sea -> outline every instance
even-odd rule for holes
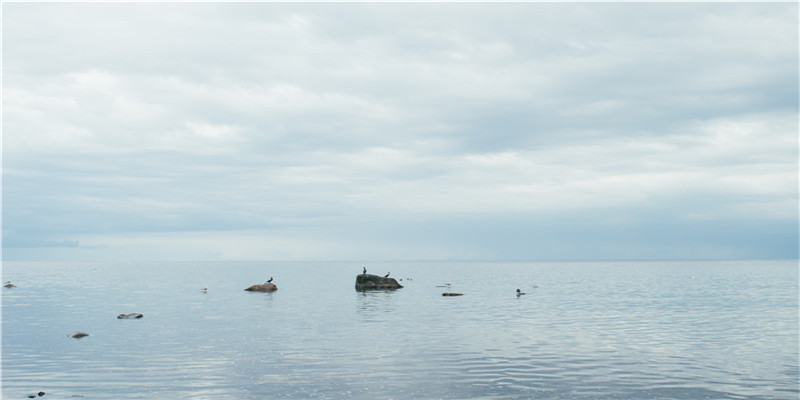
[[[729,261],[523,262],[62,262],[4,262],[1,279],[17,286],[2,289],[2,399],[22,399],[44,391],[43,399],[627,399],[798,399],[798,260],[739,260]],[[370,274],[393,276],[404,287],[393,291],[356,292],[355,280],[365,267]],[[272,278],[279,290],[271,293],[246,292],[245,288]],[[143,313],[142,319],[117,319],[118,314]],[[90,335],[80,339],[67,337],[76,330]],[[443,296],[446,291],[463,296]]]

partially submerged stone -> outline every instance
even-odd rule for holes
[[[76,332],[72,332],[67,335],[69,337],[75,339],[80,339],[84,337],[89,336],[89,334],[83,332],[77,331]]]
[[[256,284],[244,289],[245,291],[266,292],[272,292],[278,290],[277,286],[273,283],[263,283],[261,284]]]
[[[128,314],[122,314],[118,315],[117,319],[141,319],[143,316],[143,314],[137,313],[132,313]]]
[[[449,292],[445,292],[441,294],[443,295],[441,296],[461,296],[464,294],[462,293]]]
[[[393,278],[387,277],[383,277],[376,275],[362,273],[357,276],[355,284],[356,291],[375,290],[392,290],[404,287]]]

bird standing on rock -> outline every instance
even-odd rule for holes
[[[390,272],[386,272],[388,273],[384,276],[384,278],[388,278],[390,274]]]
[[[273,277],[269,277],[271,278],[268,280],[267,279],[267,283],[271,283],[273,281]]]
[[[367,271],[365,267],[363,267],[363,274],[366,275]]]

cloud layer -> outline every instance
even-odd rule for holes
[[[4,257],[9,258],[443,259],[735,258],[797,256],[798,146],[798,43],[797,4],[754,4],[334,3],[296,4],[130,3],[4,4],[3,110],[3,211]]]

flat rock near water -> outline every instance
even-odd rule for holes
[[[128,314],[121,314],[117,316],[117,319],[139,319],[143,318],[143,314],[139,313],[132,313]]]
[[[278,290],[277,286],[275,284],[271,283],[265,283],[261,284],[256,284],[244,289],[245,291],[266,292],[272,292]]]
[[[357,291],[372,290],[392,290],[404,287],[393,278],[385,277],[369,274],[358,274],[356,280],[355,287]]]

